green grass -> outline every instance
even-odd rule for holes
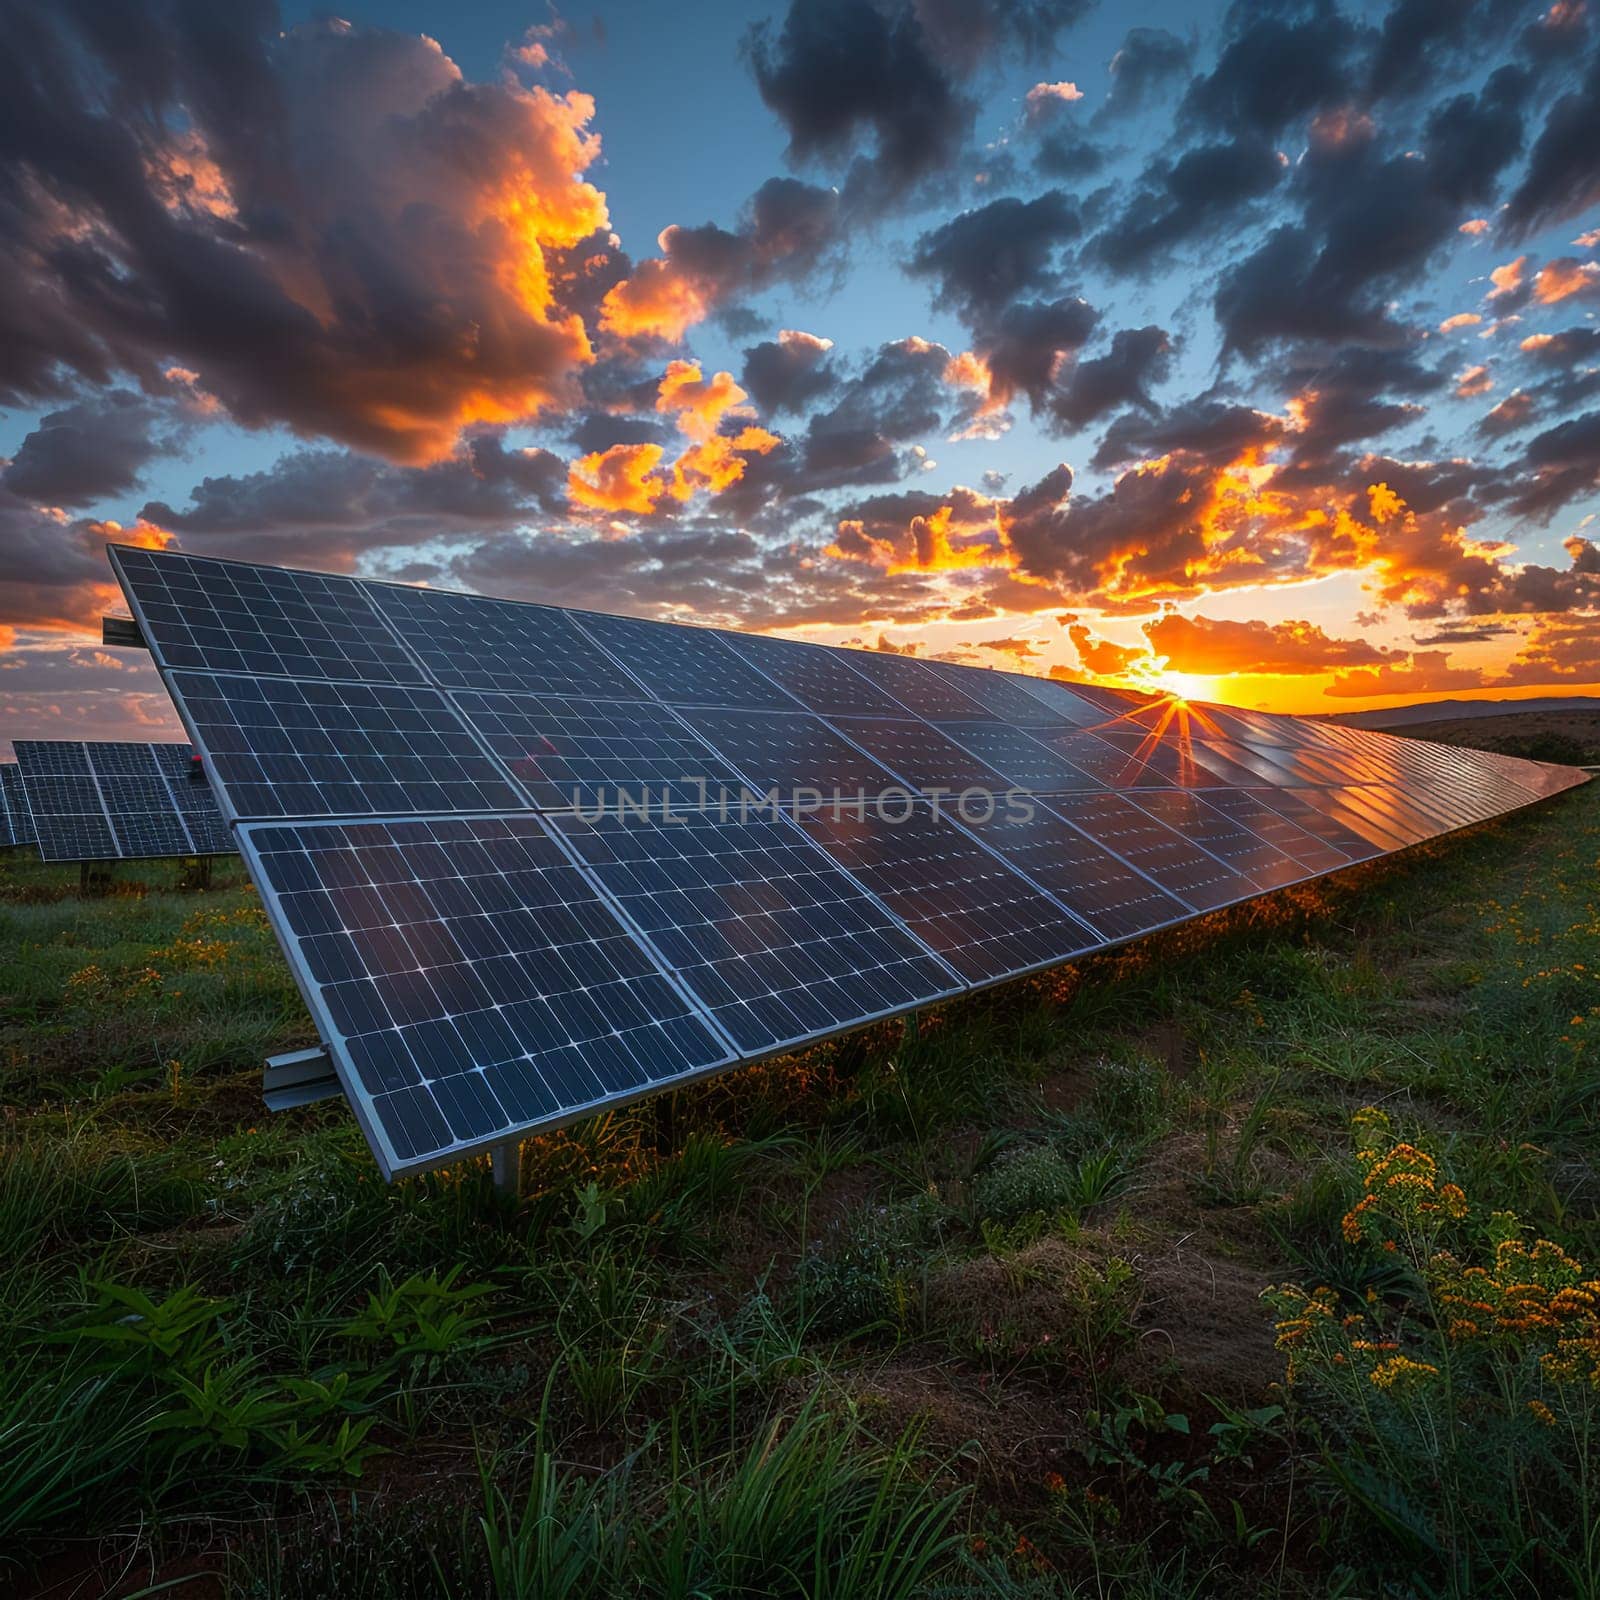
[[[104,899],[79,900],[75,876],[12,853],[0,868],[0,1591],[22,1595],[432,1596],[828,1596],[1545,1595],[1600,1593],[1593,1439],[1562,1455],[1483,1388],[1452,1393],[1450,1417],[1485,1447],[1459,1452],[1471,1537],[1456,1536],[1420,1445],[1412,1477],[1391,1466],[1404,1419],[1370,1434],[1329,1396],[1288,1389],[1262,1290],[1290,1280],[1378,1308],[1417,1339],[1415,1266],[1345,1237],[1340,1221],[1363,1192],[1347,1129],[1352,1111],[1377,1103],[1467,1191],[1474,1219],[1507,1209],[1593,1267],[1600,1239],[1600,785],[1495,826],[937,1012],[662,1097],[528,1144],[520,1204],[496,1195],[484,1162],[385,1187],[342,1105],[271,1116],[259,1105],[260,1060],[313,1034],[249,886],[221,869],[208,892],[179,891],[171,864],[155,864]],[[1539,1509],[1540,1538],[1520,1543],[1505,1505]]]

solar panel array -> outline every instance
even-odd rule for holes
[[[21,783],[20,773],[16,762],[0,763],[0,847],[33,844],[35,836],[31,815]]]
[[[419,1170],[719,1069],[1020,975],[1529,804],[1584,779],[1574,771],[1327,724],[936,662],[117,546],[111,560],[162,675],[199,751],[356,1114],[387,1177]]]
[[[237,849],[205,776],[188,744],[17,740],[14,778],[6,767],[6,797],[15,843],[34,842],[45,861],[91,861],[227,854]],[[18,815],[27,816],[28,836],[16,833]]]

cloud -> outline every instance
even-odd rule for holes
[[[179,446],[182,430],[161,432],[174,419],[146,397],[124,389],[109,389],[43,416],[35,429],[27,434],[0,476],[0,484],[19,497],[45,505],[77,508],[137,488],[145,465]]]
[[[781,177],[767,180],[748,201],[733,232],[710,223],[694,227],[668,226],[657,240],[662,255],[645,261],[605,292],[598,320],[602,329],[625,339],[681,340],[689,328],[717,312],[725,313],[741,297],[783,281],[797,280],[813,273],[842,246],[838,197],[832,190]]]
[[[1447,651],[1421,650],[1374,667],[1356,669],[1338,674],[1323,692],[1333,698],[1363,698],[1441,693],[1483,687],[1485,674],[1479,667],[1451,667]]]
[[[1557,257],[1546,263],[1540,269],[1533,283],[1533,298],[1541,305],[1554,304],[1572,298],[1600,298],[1600,264],[1593,261],[1580,263],[1573,257]]]
[[[1270,194],[1283,179],[1285,168],[1271,142],[1247,137],[1223,143],[1198,145],[1185,151],[1174,161],[1158,161],[1146,169],[1122,213],[1096,235],[1088,247],[1090,256],[1114,272],[1149,273],[1182,244],[1202,239],[1231,223],[1241,208]]]
[[[1097,115],[1097,120],[1109,120],[1144,110],[1156,92],[1189,70],[1194,50],[1189,43],[1168,30],[1152,27],[1136,27],[1129,30],[1109,65],[1110,90]]]
[[[1021,296],[1045,293],[1056,285],[1059,275],[1054,262],[1059,250],[1082,231],[1077,209],[1060,190],[1048,190],[1028,202],[1009,196],[964,213],[919,237],[905,271],[937,280],[936,304],[956,309],[970,321],[985,322]]]
[[[175,361],[245,427],[281,424],[410,462],[441,458],[469,425],[528,418],[564,401],[592,350],[581,318],[563,306],[549,259],[607,224],[605,196],[580,176],[599,154],[588,95],[468,80],[433,41],[325,20],[280,31],[265,10],[143,9],[135,26],[79,33],[72,11],[34,8],[14,17],[0,84],[8,109],[8,159],[0,179],[0,273],[10,288],[0,315],[0,394],[14,404],[59,393],[69,374],[96,384],[123,370],[148,387]]]
[[[263,471],[208,476],[195,486],[185,507],[154,500],[143,507],[143,520],[181,536],[185,546],[210,554],[349,570],[369,551],[415,546],[436,539],[506,531],[534,519],[566,512],[565,467],[553,453],[539,448],[508,448],[497,433],[469,437],[452,457],[425,467],[404,467],[349,452],[323,449],[291,452]]]
[[[1106,638],[1094,635],[1089,627],[1081,623],[1073,623],[1068,626],[1067,632],[1084,668],[1095,676],[1114,677],[1122,675],[1138,662],[1148,659],[1148,652],[1140,647],[1124,646]]]
[[[1172,670],[1203,675],[1315,675],[1358,666],[1378,665],[1395,656],[1360,639],[1334,637],[1307,620],[1287,620],[1279,622],[1224,620],[1169,612],[1142,627],[1153,651],[1166,658]]]
[[[1533,396],[1524,390],[1518,388],[1494,406],[1479,422],[1478,428],[1481,433],[1490,436],[1496,436],[1515,431],[1528,423],[1536,412],[1536,403]]]
[[[766,341],[745,349],[742,380],[761,410],[768,413],[801,412],[807,405],[829,393],[839,380],[827,358],[834,341],[797,330],[781,330],[776,341]]]
[[[1600,171],[1593,154],[1600,145],[1600,49],[1594,50],[1579,87],[1558,98],[1551,107],[1531,151],[1524,174],[1507,201],[1499,223],[1503,236],[1514,239],[1526,237],[1540,226],[1577,215],[1600,200]]]
[[[970,139],[978,104],[962,85],[981,62],[1009,49],[1037,55],[1086,8],[1081,0],[880,0],[793,0],[776,32],[770,22],[757,23],[745,36],[744,48],[760,94],[789,133],[788,157],[795,165],[817,164],[847,171],[844,197],[852,208],[897,202],[928,179],[952,167]]]
[[[1167,376],[1173,344],[1165,330],[1153,324],[1142,328],[1117,330],[1106,355],[1076,362],[1065,382],[1050,396],[1049,411],[1055,425],[1062,430],[1076,430],[1121,406],[1138,406],[1152,412],[1155,408],[1148,387]]]

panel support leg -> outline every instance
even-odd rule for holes
[[[495,1189],[513,1199],[520,1197],[520,1141],[512,1141],[493,1146],[491,1150],[492,1172]]]
[[[915,1044],[919,1037],[919,1021],[916,1012],[906,1013],[903,1022],[903,1031],[902,1042],[906,1045]]]

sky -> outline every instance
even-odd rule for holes
[[[440,5],[437,0],[357,0],[338,14],[252,0],[14,0],[0,12],[0,737],[177,737],[180,728],[146,655],[100,647],[100,616],[123,610],[103,549],[114,541],[881,648],[1296,712],[1354,711],[1441,697],[1600,693],[1600,20],[1589,0],[1094,5],[1087,0],[793,0],[787,4]]]

